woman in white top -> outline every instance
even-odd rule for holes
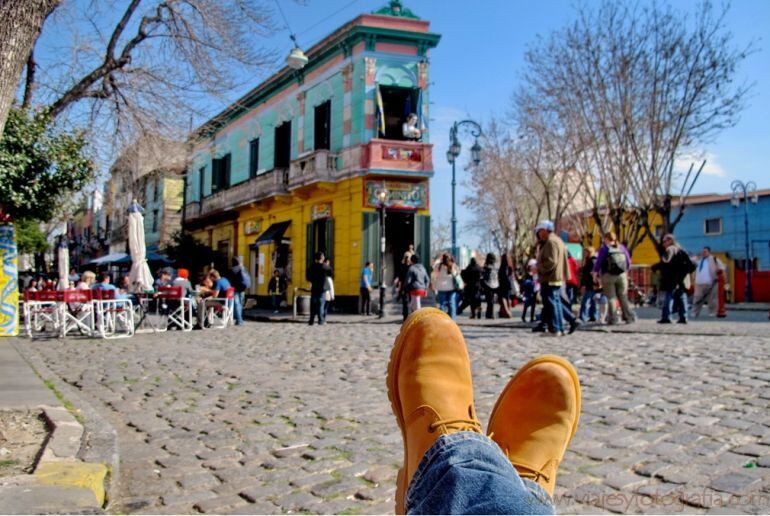
[[[459,275],[459,271],[451,254],[444,252],[440,263],[435,270],[435,276],[434,291],[437,292],[438,298],[439,308],[449,314],[452,319],[455,319],[457,306],[457,291],[461,289]]]

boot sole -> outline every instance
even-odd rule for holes
[[[407,486],[405,484],[407,453],[406,445],[405,424],[398,389],[398,382],[397,373],[403,349],[403,340],[413,326],[417,323],[429,317],[449,317],[443,311],[433,308],[423,308],[410,315],[404,322],[396,339],[389,360],[386,382],[390,404],[401,432],[404,445],[404,456],[402,464],[397,476],[397,493],[401,492],[405,498]],[[405,500],[396,499],[396,514],[405,514],[405,507],[399,505],[404,504]]]
[[[563,456],[576,432],[578,427],[581,410],[581,392],[579,378],[573,365],[565,359],[556,355],[542,355],[532,360],[523,366],[512,378],[506,385],[494,406],[490,416],[487,430],[488,434],[502,400],[509,389],[514,384],[516,379],[525,372],[537,365],[545,363],[551,363],[559,365],[565,368],[568,372],[573,381],[576,392],[576,412],[570,435],[566,442],[561,454]]]

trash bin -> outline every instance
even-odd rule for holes
[[[310,296],[302,295],[297,297],[297,315],[310,315]]]

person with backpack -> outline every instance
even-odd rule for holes
[[[410,314],[421,309],[421,299],[426,296],[430,283],[430,278],[424,266],[420,261],[420,257],[416,254],[412,254],[409,259],[410,265],[407,271],[405,284],[410,296]]]
[[[677,322],[681,324],[687,324],[688,307],[687,298],[689,275],[697,268],[685,250],[677,243],[673,234],[667,234],[662,238],[662,243],[665,250],[661,257],[661,261],[653,266],[651,270],[660,272],[659,290],[664,297],[662,307],[661,318],[657,323],[662,324],[668,324],[672,323],[670,316],[674,311],[678,312],[679,318]]]
[[[717,311],[718,285],[718,274],[725,271],[725,265],[717,257],[712,254],[710,246],[705,246],[702,251],[696,267],[692,312],[694,317],[699,317],[702,308],[704,304],[708,305],[709,315],[714,316]]]
[[[434,291],[437,295],[439,308],[450,316],[454,321],[457,311],[457,292],[462,289],[462,281],[460,277],[460,272],[454,261],[454,257],[448,253],[442,253],[441,261],[435,270],[435,280],[433,284]]]
[[[486,312],[485,317],[488,319],[494,319],[494,308],[495,294],[499,287],[498,268],[496,264],[497,258],[494,253],[488,253],[486,257],[483,269],[481,281],[483,291],[486,305]]]
[[[599,251],[593,271],[595,278],[601,278],[601,284],[608,303],[607,325],[617,324],[616,299],[619,301],[624,320],[629,324],[636,322],[636,316],[628,300],[628,272],[631,267],[631,257],[626,247],[618,242],[615,233],[611,231],[604,234],[604,244]]]
[[[231,262],[232,266],[229,271],[228,278],[230,283],[235,290],[234,301],[234,315],[235,325],[243,325],[243,311],[245,292],[251,285],[251,277],[242,265],[237,257],[233,257]]]

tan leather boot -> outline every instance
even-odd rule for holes
[[[388,367],[387,382],[389,398],[402,435],[404,446],[404,458],[403,465],[398,474],[396,496],[396,514],[404,514],[406,490],[423,456],[440,436],[460,431],[481,432],[481,425],[477,418],[474,405],[470,362],[463,337],[457,325],[442,311],[432,308],[424,308],[412,314],[404,323],[394,345]]]
[[[546,355],[534,359],[522,367],[508,383],[497,400],[489,420],[488,433],[506,454],[521,477],[533,480],[539,484],[552,496],[554,491],[557,469],[578,426],[581,400],[579,379],[576,370],[566,359],[552,355]]]

